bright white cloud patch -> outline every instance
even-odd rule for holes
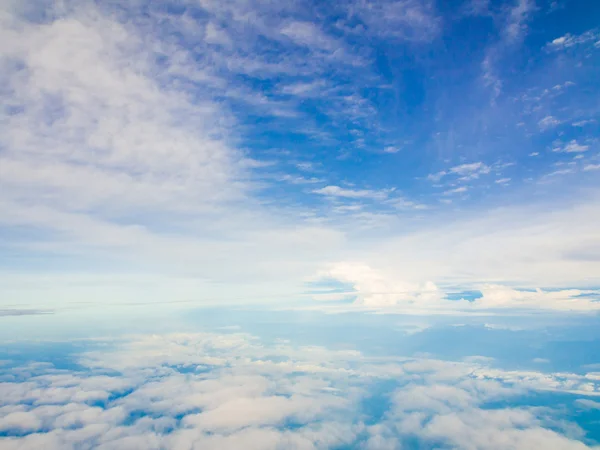
[[[321,277],[350,284],[354,290],[335,295],[314,296],[318,299],[327,300],[343,299],[350,295],[357,296],[353,306],[359,307],[374,308],[389,312],[428,313],[476,312],[482,310],[517,310],[521,309],[589,312],[600,310],[600,303],[597,299],[599,292],[595,290],[583,290],[573,289],[548,291],[538,290],[520,290],[501,285],[486,284],[475,287],[482,296],[470,301],[462,299],[454,300],[447,299],[445,292],[429,280],[421,285],[400,281],[399,277],[388,271],[376,270],[364,264],[356,263],[338,263],[321,272]]]

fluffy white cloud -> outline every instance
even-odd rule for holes
[[[423,285],[402,282],[388,273],[383,273],[361,263],[339,263],[331,266],[318,275],[323,278],[331,278],[341,282],[351,284],[357,297],[355,304],[370,307],[391,306],[401,304],[425,308],[439,302],[444,295],[433,282],[428,282]]]
[[[530,408],[486,409],[485,402],[508,399],[531,390],[547,389],[588,395],[600,394],[599,377],[568,374],[546,374],[534,372],[509,372],[488,368],[486,359],[452,362],[424,359],[373,358],[351,351],[336,351],[318,347],[294,347],[285,343],[266,345],[251,336],[239,333],[229,334],[196,333],[131,337],[106,343],[111,347],[85,352],[78,362],[88,370],[58,370],[49,365],[34,365],[6,370],[20,380],[0,383],[0,429],[3,448],[160,448],[189,449],[194,448],[323,449],[346,445],[368,448],[399,448],[405,439],[417,439],[425,445],[435,442],[467,448],[486,448],[486,437],[493,436],[498,449],[524,448],[536,438],[546,442],[547,448],[586,448],[573,426],[564,426],[560,434],[546,411]],[[390,406],[378,422],[367,426],[361,402],[370,399],[369,388],[377,380],[393,380],[400,387],[389,393]],[[581,398],[580,406],[594,405],[593,401]]]
[[[479,288],[483,296],[473,302],[474,307],[491,308],[520,308],[543,309],[571,311],[587,311],[600,309],[600,301],[595,300],[599,293],[595,290],[583,290],[573,289],[549,291],[544,291],[540,289],[533,291],[516,290],[505,286],[497,285],[484,285]]]
[[[318,276],[324,279],[333,279],[350,285],[353,289],[340,293],[330,293],[323,295],[315,295],[316,300],[337,300],[351,296],[355,296],[354,306],[380,309],[381,311],[400,312],[438,313],[456,311],[470,311],[502,309],[539,309],[563,311],[578,311],[583,312],[600,310],[600,303],[597,299],[599,292],[595,290],[586,290],[572,289],[544,291],[540,289],[532,290],[520,290],[497,284],[476,285],[475,288],[482,293],[480,297],[472,301],[446,299],[444,291],[430,281],[420,284],[400,281],[392,272],[375,269],[367,265],[359,263],[340,263],[332,265]]]

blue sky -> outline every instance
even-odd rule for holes
[[[591,1],[493,0],[438,1],[402,0],[295,1],[141,0],[0,0],[0,444],[1,448],[330,449],[595,449],[600,443],[600,315],[600,3]]]
[[[515,2],[346,2],[330,4],[303,2],[43,2],[3,4],[3,109],[1,152],[2,293],[11,305],[53,309],[85,297],[97,301],[179,300],[205,302],[311,301],[312,283],[335,282],[370,305],[411,304],[426,297],[439,302],[449,293],[483,289],[499,292],[509,300],[482,300],[483,306],[520,302],[518,289],[559,289],[567,299],[598,287],[598,62],[599,54],[598,4],[522,0]],[[582,300],[574,309],[595,309],[596,305]],[[370,294],[384,291],[392,294],[379,300]],[[550,304],[542,294],[535,305]]]
[[[354,288],[363,282],[352,268],[367,267],[385,291],[401,290],[413,300],[434,285],[441,299],[450,291],[478,289],[480,285],[532,289],[596,288],[598,284],[598,62],[599,54],[598,5],[526,1],[510,2],[370,2],[323,4],[300,2],[65,2],[3,3],[3,46],[2,197],[2,290],[11,303],[39,307],[38,287],[43,285],[45,307],[65,304],[83,296],[133,301],[143,298],[226,302],[307,299],[310,284],[324,277]],[[377,303],[399,303],[393,297]]]

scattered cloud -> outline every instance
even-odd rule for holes
[[[463,176],[472,176],[475,174],[479,175],[480,174],[485,174],[489,173],[490,169],[489,167],[481,162],[475,162],[477,163],[463,164],[458,166],[452,167],[449,171],[449,173],[456,174]]]
[[[388,198],[389,192],[388,190],[381,190],[377,191],[373,190],[366,190],[348,189],[333,185],[330,185],[313,191],[311,192],[333,198],[337,197],[359,199],[364,198],[378,200],[383,200]]]
[[[443,192],[443,195],[450,195],[463,193],[468,191],[468,188],[465,186],[461,186],[451,189],[447,190]]]
[[[315,177],[307,178],[300,176],[296,176],[288,174],[283,175],[276,178],[280,181],[288,182],[288,183],[301,185],[304,184],[310,184],[321,183],[325,180]]]
[[[600,34],[597,30],[593,29],[585,32],[579,35],[573,35],[568,33],[551,41],[548,45],[549,48],[555,50],[559,50],[568,48],[589,43],[593,43],[593,45],[600,48]]]
[[[561,123],[559,120],[552,116],[546,116],[538,122],[538,127],[539,125],[540,130],[544,131],[555,127]]]
[[[466,181],[479,178],[482,175],[490,173],[491,169],[489,166],[481,162],[476,162],[472,163],[469,163],[458,165],[436,173],[428,175],[427,179],[431,181],[437,182],[448,176],[457,176],[462,181]]]
[[[571,123],[575,127],[584,127],[588,125],[592,124],[596,122],[594,119],[586,119],[588,120],[583,120]]]
[[[589,150],[589,146],[581,144],[576,140],[572,140],[562,146],[558,146],[553,148],[553,152],[568,153],[577,153],[584,152]]]

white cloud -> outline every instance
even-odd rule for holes
[[[467,175],[480,174],[486,174],[490,172],[490,168],[481,162],[476,162],[474,163],[464,164],[453,167],[448,172],[463,176]]]
[[[305,184],[311,184],[320,183],[324,180],[315,177],[307,178],[301,176],[297,176],[286,174],[281,176],[277,177],[279,181],[283,181],[288,182],[292,184],[296,184],[300,185]]]
[[[377,191],[373,190],[366,190],[348,189],[333,185],[311,191],[314,193],[330,197],[357,198],[366,198],[379,200],[383,200],[388,197],[389,191],[385,190],[381,190]]]
[[[297,44],[307,46],[318,50],[333,51],[340,46],[334,39],[328,36],[313,23],[311,22],[305,22],[295,21],[285,25],[280,31],[282,35],[285,35]]]
[[[132,336],[84,353],[78,362],[85,370],[58,370],[49,365],[30,365],[10,370],[25,374],[25,381],[0,383],[0,429],[5,435],[3,445],[7,448],[193,448],[219,449],[256,448],[324,449],[344,445],[364,446],[368,448],[399,448],[406,440],[427,445],[433,442],[469,448],[484,447],[486,436],[510,437],[501,448],[522,448],[533,442],[544,442],[545,448],[586,448],[575,426],[550,420],[546,411],[535,408],[489,408],[484,405],[494,401],[505,401],[528,392],[542,390],[600,395],[600,387],[594,378],[577,374],[506,371],[487,367],[487,360],[479,358],[461,362],[408,358],[384,357],[373,358],[354,351],[337,351],[319,347],[296,347],[284,342],[266,344],[246,334],[181,333],[149,336]],[[370,387],[378,380],[394,381],[399,387],[389,392],[390,405],[376,423],[366,426],[369,412],[360,408],[364,401],[370,399]],[[594,401],[580,399],[579,405],[586,408],[595,407]],[[77,392],[95,393],[94,397],[77,396]]]
[[[592,400],[586,399],[577,399],[576,402],[581,406],[587,409],[600,409],[600,402]]]
[[[282,86],[281,91],[283,94],[296,96],[307,97],[317,96],[322,95],[322,89],[326,86],[325,82],[321,80],[306,82],[300,82],[292,84],[288,84],[284,86]]]
[[[521,44],[528,30],[528,21],[530,20],[531,14],[535,9],[535,2],[531,0],[516,0],[510,5],[503,6],[500,13],[494,13],[488,6],[484,10],[501,24],[501,39],[497,42],[486,49],[484,57],[481,63],[482,79],[484,86],[491,88],[491,104],[494,105],[502,92],[503,82],[498,69],[506,55],[514,52],[517,45]]]
[[[505,286],[497,285],[484,285],[479,288],[483,296],[473,302],[473,307],[490,308],[519,308],[542,309],[573,311],[589,311],[600,310],[600,301],[595,300],[585,296],[590,294],[598,296],[599,292],[592,290],[591,291],[572,289],[553,291],[543,291],[540,289],[533,291],[526,291],[513,289]]]
[[[476,217],[434,215],[434,208],[384,189],[362,189],[328,185],[314,192],[329,198],[380,201],[377,206],[388,207],[387,213],[374,212],[366,205],[337,204],[325,212],[286,203],[282,208],[275,200],[261,195],[260,188],[317,183],[322,178],[268,173],[265,161],[257,161],[239,147],[239,130],[245,127],[234,118],[238,103],[282,115],[299,113],[298,104],[331,81],[321,76],[335,64],[336,70],[361,70],[358,64],[349,69],[338,51],[352,22],[361,21],[370,34],[425,42],[439,33],[440,21],[432,2],[364,2],[352,9],[332,28],[300,20],[295,5],[201,2],[206,18],[191,19],[192,14],[140,14],[134,1],[115,11],[112,4],[98,6],[85,2],[62,2],[41,21],[32,20],[17,3],[11,2],[1,20],[2,53],[3,101],[9,106],[3,119],[0,200],[2,227],[25,229],[26,237],[3,242],[2,247],[31,259],[49,255],[66,261],[65,267],[100,268],[96,275],[2,272],[1,297],[37,310],[42,285],[48,287],[44,301],[49,309],[85,297],[96,301],[109,296],[115,303],[139,298],[220,301],[245,298],[289,299],[302,291],[302,282],[329,261],[356,260],[373,267],[386,267],[416,287],[454,277],[505,282],[518,278],[524,286],[546,286],[546,280],[589,280],[596,267],[593,251],[596,235],[579,219],[574,227],[584,232],[571,238],[551,231],[530,237],[520,227],[522,213],[504,220],[501,230],[491,220],[480,228]],[[450,181],[445,201],[468,188],[459,183],[495,171],[497,165],[472,161],[429,176]],[[373,104],[350,88],[329,94],[345,105],[344,118],[372,118]],[[249,75],[259,80],[276,80],[272,92],[260,92],[239,80]],[[405,210],[417,210],[425,219],[418,228],[405,221]],[[268,59],[270,50],[285,46],[281,62]],[[473,235],[468,237],[451,226],[456,220]],[[482,242],[482,228],[493,230],[491,242]],[[515,23],[525,23],[522,7],[513,17]],[[317,164],[299,163],[300,170],[313,170]],[[189,45],[177,45],[179,32]],[[367,227],[378,229],[364,240]],[[503,245],[493,244],[498,234]],[[282,90],[291,98],[281,99]]]
[[[318,276],[326,278],[332,278],[341,282],[351,284],[357,297],[354,304],[369,307],[394,306],[400,304],[413,304],[417,307],[427,308],[429,304],[437,302],[443,295],[439,289],[432,282],[428,282],[423,285],[401,282],[390,274],[386,274],[373,269],[367,265],[359,263],[347,263],[334,264],[322,271]]]
[[[371,246],[338,261],[354,261],[367,266],[387,280],[401,280],[411,285],[421,286],[429,280],[442,287],[446,283],[462,286],[467,290],[478,287],[478,280],[488,280],[488,284],[519,286],[525,288],[542,287],[545,296],[547,287],[569,291],[572,286],[580,286],[582,291],[594,287],[600,261],[597,243],[600,238],[599,230],[595,225],[600,218],[597,196],[580,197],[575,204],[555,202],[550,206],[531,205],[491,209],[486,212],[464,210],[460,219],[452,215],[428,225],[424,223],[412,231],[391,237],[385,236],[378,242],[373,240]],[[573,299],[574,308],[598,297]],[[566,300],[561,307],[565,307],[570,303]]]
[[[330,295],[329,300],[346,298],[350,295],[355,295],[356,299],[353,304],[355,308],[375,308],[383,312],[412,312],[420,314],[427,314],[459,311],[476,313],[481,310],[516,310],[520,309],[549,310],[579,312],[590,312],[600,310],[599,291],[571,289],[546,291],[540,290],[520,290],[501,285],[489,284],[473,287],[481,293],[481,297],[471,301],[446,299],[444,291],[430,281],[420,284],[400,281],[392,272],[373,268],[365,264],[344,262],[332,265],[320,273],[319,277],[326,279],[334,279],[343,283],[349,283],[352,287],[351,291]]]
[[[600,33],[596,30],[590,30],[578,35],[572,35],[568,33],[563,36],[556,38],[549,43],[548,47],[556,50],[568,48],[580,45],[594,42],[594,46],[600,46],[597,42],[600,42]]]
[[[588,125],[597,122],[593,119],[589,119],[587,120],[583,120],[575,122],[572,123],[572,126],[577,127],[584,127]]]
[[[242,174],[236,166],[237,153],[224,141],[210,136],[219,132],[218,123],[226,119],[226,113],[208,98],[199,104],[192,104],[169,82],[162,88],[152,74],[156,69],[150,61],[154,55],[147,46],[155,45],[125,26],[104,17],[92,10],[46,24],[10,23],[4,37],[16,44],[5,50],[5,60],[14,61],[7,69],[11,94],[9,102],[22,109],[22,113],[8,116],[3,141],[8,151],[3,154],[3,179],[5,191],[26,200],[37,196],[38,188],[52,193],[48,200],[78,208],[110,204],[111,209],[153,200],[164,208],[181,205],[182,193],[199,205],[237,195],[232,180]],[[24,69],[14,70],[15,64],[21,64]]]
[[[542,131],[550,129],[555,127],[561,123],[559,120],[552,116],[546,116],[538,122],[538,126]]]
[[[239,59],[231,55],[221,21],[190,21],[176,14],[135,16],[140,20],[127,20],[138,12],[133,2],[117,13],[109,5],[95,6],[91,3],[67,2],[48,11],[48,21],[31,21],[17,4],[9,4],[2,18],[1,41],[13,44],[0,46],[3,82],[2,100],[12,108],[3,110],[0,167],[0,202],[3,212],[1,227],[24,227],[32,232],[24,239],[6,244],[24,256],[60,254],[75,267],[85,258],[101,271],[92,284],[72,286],[80,274],[72,273],[64,286],[54,283],[45,300],[54,306],[66,298],[100,298],[100,291],[116,301],[140,297],[141,291],[157,298],[147,286],[161,284],[157,292],[171,299],[205,298],[218,291],[212,283],[228,279],[239,284],[237,296],[228,287],[226,296],[239,297],[241,291],[252,297],[252,288],[241,287],[245,280],[270,279],[274,263],[288,273],[271,286],[288,284],[287,293],[296,292],[303,277],[313,273],[323,256],[290,249],[268,258],[273,236],[281,250],[310,228],[325,230],[291,208],[283,212],[267,205],[255,196],[264,183],[278,181],[259,174],[267,166],[238,149],[237,124],[228,102],[242,99],[258,107],[273,106],[270,99],[231,81],[232,73],[237,73]],[[2,297],[8,295],[16,302],[33,302],[40,294],[34,285],[46,283],[42,274],[30,272],[2,287]],[[103,286],[116,261],[124,264],[137,274],[119,286]],[[314,184],[320,180],[289,175],[279,178],[279,183]],[[173,28],[184,34],[190,45],[179,45],[168,35]],[[313,247],[310,241],[319,237],[310,231],[294,245]],[[205,5],[216,17],[225,12],[215,4]],[[253,264],[258,247],[263,255],[259,264]],[[248,28],[261,27],[258,18]],[[301,253],[314,262],[307,264]],[[242,69],[252,70],[249,61]],[[258,54],[252,62],[262,63]],[[234,45],[246,45],[242,39]]]
[[[456,188],[455,188],[444,191],[443,195],[447,195],[458,194],[466,192],[469,189],[465,186],[461,186]]]
[[[509,42],[520,41],[527,31],[527,22],[535,8],[535,2],[531,0],[517,0],[512,8],[510,8],[504,30],[505,38]]]
[[[482,162],[475,162],[455,166],[443,171],[428,175],[428,180],[436,182],[449,175],[459,176],[461,181],[466,181],[479,178],[479,176],[490,173],[491,168]]]
[[[399,1],[371,1],[361,2],[353,5],[349,16],[351,20],[355,15],[366,24],[368,33],[385,37],[411,41],[424,42],[431,41],[439,34],[441,27],[441,20],[438,16],[433,2],[429,1],[401,0]]]
[[[584,172],[585,171],[591,171],[600,170],[600,164],[588,164],[583,167]]]
[[[572,140],[561,147],[557,147],[553,148],[553,152],[570,153],[578,153],[588,151],[590,146],[581,144],[576,140]]]

